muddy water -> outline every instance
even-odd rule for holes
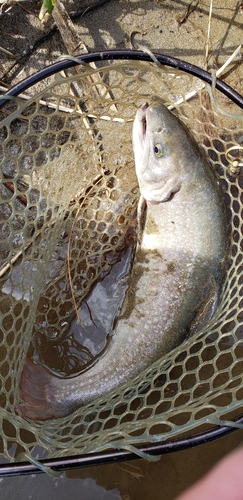
[[[39,500],[43,500],[43,490],[51,500],[65,500],[69,498],[73,500],[115,500],[122,499],[118,489],[114,488],[108,491],[104,488],[97,485],[95,479],[87,478],[83,480],[75,479],[76,480],[67,479],[65,475],[60,478],[53,479],[46,476],[41,476],[32,475],[27,481],[25,476],[0,480],[0,490],[2,500],[7,500],[11,497],[16,498]],[[15,496],[17,487],[18,492],[18,496]]]
[[[114,322],[118,316],[124,299],[128,283],[128,278],[132,260],[133,251],[133,247],[128,247],[123,253],[118,261],[111,269],[108,275],[102,280],[97,282],[92,289],[90,294],[81,303],[76,316],[60,339],[53,339],[39,332],[35,335],[35,349],[34,356],[38,363],[47,367],[56,375],[65,377],[77,375],[91,366],[105,351],[113,332]]]

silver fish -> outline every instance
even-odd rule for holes
[[[128,288],[121,312],[114,329],[114,335],[104,356],[88,370],[75,378],[59,379],[27,357],[20,384],[20,396],[23,402],[19,406],[19,410],[28,418],[42,420],[61,417],[69,414],[79,407],[115,389],[134,377],[180,343],[190,332],[199,329],[201,324],[213,313],[224,275],[228,246],[227,225],[221,190],[207,162],[185,128],[172,113],[159,102],[149,106],[145,104],[137,112],[133,127],[133,145],[136,169],[142,200],[146,200],[146,209],[141,216],[138,246]]]

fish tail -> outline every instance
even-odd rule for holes
[[[26,417],[33,420],[46,420],[52,418],[58,418],[64,415],[63,411],[57,406],[55,404],[53,381],[56,378],[43,367],[33,362],[31,358],[27,355],[25,364],[21,376],[19,390],[19,394],[21,401],[16,409]]]

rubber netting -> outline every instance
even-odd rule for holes
[[[1,384],[0,433],[1,455],[12,461],[21,453],[34,454],[35,447],[43,450],[46,457],[57,457],[99,451],[109,448],[129,448],[141,443],[156,442],[198,433],[210,419],[230,418],[241,413],[243,397],[243,292],[242,225],[243,177],[239,172],[232,173],[227,158],[227,151],[230,147],[243,144],[243,123],[240,109],[227,98],[215,90],[214,95],[195,77],[150,63],[129,61],[107,64],[95,69],[88,67],[75,76],[65,77],[59,74],[41,82],[42,87],[32,87],[32,98],[8,100],[0,110],[1,163],[0,208],[0,300],[1,322],[0,345],[0,378]],[[107,275],[129,244],[133,244],[136,209],[139,194],[135,174],[131,138],[132,124],[137,108],[146,101],[151,104],[153,96],[159,96],[186,124],[208,157],[221,185],[231,227],[230,263],[219,308],[207,327],[151,366],[132,381],[64,418],[43,422],[29,421],[17,413],[19,380],[27,352],[37,352],[44,337],[47,344],[46,352],[64,352],[58,348],[69,325],[81,303],[100,277]],[[185,101],[186,93],[194,89],[195,96]],[[89,354],[84,352],[84,364],[89,362]],[[239,157],[240,151],[232,150],[230,155]]]

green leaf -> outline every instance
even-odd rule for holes
[[[52,14],[53,8],[56,2],[56,0],[43,0],[43,5],[47,10],[49,14]]]

